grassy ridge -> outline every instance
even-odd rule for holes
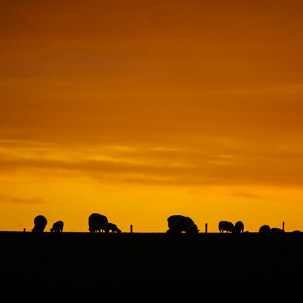
[[[74,288],[94,288],[104,284],[125,285],[149,282],[164,284],[168,283],[219,283],[225,281],[232,283],[258,281],[262,282],[290,280],[297,281],[302,279],[303,265],[303,234],[290,234],[292,233],[262,235],[253,233],[247,234],[200,234],[192,236],[185,235],[147,234],[109,234],[65,233],[59,234],[45,233],[41,234],[16,232],[1,232],[0,236],[2,265],[0,270],[1,278],[1,284],[15,284],[23,286],[36,285],[45,287],[58,288],[63,285]]]

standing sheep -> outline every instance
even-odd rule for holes
[[[244,230],[244,225],[242,221],[239,221],[235,223],[234,232],[236,233],[240,233],[242,232],[243,234]]]
[[[271,228],[270,232],[273,233],[284,233],[286,232],[282,229],[278,228]]]
[[[264,225],[260,227],[259,232],[259,233],[263,234],[267,234],[270,233],[271,230],[269,225]]]
[[[63,221],[57,221],[59,222],[55,222],[53,225],[53,227],[49,230],[52,232],[63,232],[63,228],[64,224]]]
[[[89,230],[91,233],[94,232],[98,231],[98,232],[107,230],[106,229],[106,225],[108,222],[108,221],[107,217],[96,213],[94,213],[89,216]]]
[[[228,234],[228,232],[234,232],[234,228],[235,230],[233,223],[226,221],[220,221],[219,224],[219,229],[220,233],[223,233],[225,230]]]
[[[110,231],[118,233],[121,233],[121,231],[115,224],[111,223],[107,223],[105,226],[105,232],[108,233]]]
[[[199,231],[196,224],[195,224],[191,218],[179,215],[173,215],[167,219],[168,221],[169,230],[167,231],[168,233],[173,232],[178,233],[182,233],[182,231],[183,231],[190,234],[194,234],[199,232]]]
[[[39,215],[35,217],[34,222],[35,225],[33,229],[32,228],[32,232],[43,232],[45,228],[45,227],[47,224],[47,220],[44,216],[40,215]]]

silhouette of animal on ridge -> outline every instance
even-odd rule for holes
[[[49,230],[52,232],[63,232],[63,228],[64,224],[63,221],[58,221],[54,223],[52,228]]]
[[[169,231],[168,229],[167,233],[182,233],[182,231],[183,231],[189,234],[195,234],[199,232],[197,225],[195,224],[191,218],[180,215],[173,215],[168,218],[168,223]]]
[[[242,232],[243,234],[244,230],[244,225],[242,221],[239,221],[235,223],[234,230],[235,233],[240,233]]]
[[[284,233],[285,231],[283,229],[277,228],[271,228],[270,232],[273,233]]]
[[[235,227],[234,227],[233,223],[226,221],[220,221],[219,224],[219,229],[220,233],[223,233],[225,230],[228,234],[228,232],[234,232]]]
[[[269,225],[264,225],[259,228],[259,233],[265,234],[270,233],[271,230]]]
[[[35,223],[33,230],[32,228],[32,232],[43,232],[45,228],[45,227],[47,224],[47,220],[43,215],[40,215],[36,216],[34,220],[34,225]]]
[[[118,233],[121,233],[121,231],[115,224],[111,223],[107,223],[105,226],[105,232],[108,233],[110,231]]]
[[[108,221],[107,217],[97,213],[94,213],[89,216],[89,230],[91,233],[96,232],[106,231],[106,226],[108,222]]]

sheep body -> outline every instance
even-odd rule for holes
[[[220,233],[223,233],[225,230],[228,234],[228,232],[234,232],[234,227],[233,223],[226,221],[220,221],[219,224],[219,229]]]
[[[191,218],[179,215],[173,215],[167,219],[169,228],[168,232],[171,232],[182,233],[182,231],[186,232],[187,233],[198,233],[198,229],[196,225]]]
[[[63,231],[63,227],[64,225],[63,221],[58,221],[54,223],[53,226],[50,230],[52,232],[61,232]]]
[[[108,221],[107,217],[100,214],[94,213],[89,216],[89,231],[92,232],[97,232],[105,231],[106,229],[106,225],[108,222]]]
[[[121,230],[117,227],[118,226],[112,223],[107,223],[105,226],[105,232],[109,233],[108,232],[110,231],[118,233],[121,233]]]
[[[264,225],[260,227],[259,232],[260,233],[264,234],[269,233],[270,233],[271,230],[269,225]]]
[[[239,233],[244,232],[244,225],[242,221],[238,221],[237,223],[236,221],[234,228],[234,232]]]
[[[271,228],[270,232],[273,233],[284,233],[285,231],[283,229],[277,228]]]
[[[34,229],[33,227],[32,232],[43,232],[45,228],[45,227],[47,224],[47,220],[43,215],[39,215],[35,217],[34,222]]]

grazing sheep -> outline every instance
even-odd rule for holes
[[[244,226],[243,222],[239,221],[237,222],[236,223],[234,227],[234,232],[236,233],[240,233],[242,232],[243,234],[244,230]]]
[[[53,227],[49,230],[52,232],[63,232],[63,228],[64,224],[63,221],[57,221],[59,222],[55,222],[53,225]]]
[[[291,232],[292,234],[296,235],[301,234],[301,231],[297,230],[295,230]]]
[[[32,228],[32,232],[43,232],[45,228],[45,227],[47,224],[47,220],[44,216],[40,215],[39,215],[35,217],[34,222],[35,225],[33,229]]]
[[[270,233],[271,230],[269,225],[264,225],[260,227],[259,232],[260,233],[265,234]]]
[[[107,223],[105,227],[105,232],[108,233],[110,231],[118,233],[121,233],[121,231],[115,224],[111,223]]]
[[[108,221],[107,217],[96,213],[94,213],[89,216],[89,231],[92,232],[96,232],[96,231],[100,232],[101,230],[104,231],[106,230],[106,225],[108,222]]]
[[[277,228],[271,228],[270,232],[273,233],[284,233],[285,231],[283,229]]]
[[[223,233],[225,230],[228,234],[228,232],[234,232],[234,227],[233,223],[226,221],[223,221],[219,222],[219,229],[220,233]]]
[[[199,232],[199,231],[196,225],[191,218],[180,215],[173,215],[167,219],[168,221],[169,230],[166,232],[171,233],[171,232],[178,233],[182,233],[182,231],[183,231],[189,234],[194,234]]]

